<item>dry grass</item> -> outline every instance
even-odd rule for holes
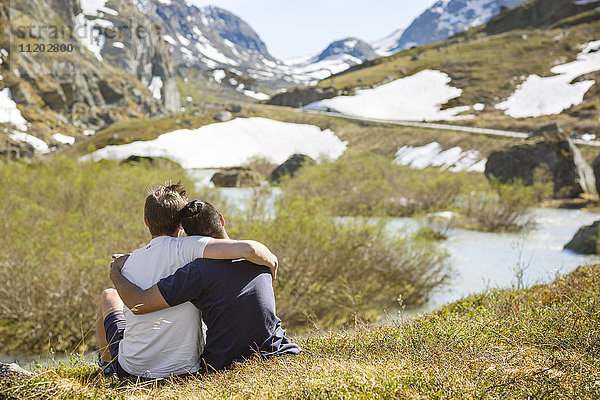
[[[579,268],[552,283],[523,290],[501,290],[469,297],[413,321],[376,327],[358,326],[347,331],[313,334],[295,339],[304,349],[303,354],[266,360],[253,359],[227,372],[194,378],[186,381],[168,380],[159,384],[154,383],[117,385],[114,381],[91,377],[96,368],[79,365],[55,367],[37,372],[36,378],[19,381],[1,381],[0,398],[136,398],[199,399],[230,398],[266,399],[287,398],[370,398],[381,399],[396,398],[527,399],[531,398],[560,399],[566,398],[593,399],[600,397],[600,336],[597,328],[600,323],[600,265]]]

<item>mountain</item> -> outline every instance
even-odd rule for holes
[[[383,38],[377,41],[371,43],[371,45],[378,55],[383,56],[388,56],[393,54],[393,49],[397,47],[398,43],[404,32],[402,28],[395,31]]]
[[[404,118],[407,109],[414,107],[420,109],[428,104],[425,100],[446,92],[454,97],[434,100],[436,112],[449,113],[462,124],[488,127],[526,133],[552,123],[558,124],[565,132],[583,140],[589,140],[600,133],[600,0],[529,0],[510,9],[505,10],[485,24],[455,35],[443,41],[414,47],[389,56],[365,62],[333,77],[321,80],[317,85],[277,94],[268,104],[332,111],[371,118],[396,119]]]
[[[167,46],[156,33],[155,25],[128,0],[38,0],[34,2],[27,0],[13,0],[2,8],[0,15],[4,20],[4,32],[10,32],[10,41],[2,44],[0,52],[6,56],[0,63],[0,88],[5,94],[5,103],[13,107],[12,116],[21,116],[27,121],[26,125],[20,124],[20,130],[28,130],[28,140],[40,139],[51,146],[67,139],[55,133],[83,136],[83,131],[93,132],[124,118],[158,115],[178,111],[180,107],[179,94],[175,81],[174,69]],[[45,51],[19,51],[17,45],[45,44]],[[11,119],[1,115],[0,122],[11,124]],[[51,42],[63,45],[52,51]],[[21,134],[9,134],[14,137],[26,137]],[[143,34],[131,34],[132,30]]]
[[[231,12],[215,6],[198,7],[183,0],[134,0],[139,8],[155,23],[161,27],[162,37],[169,45],[175,64],[186,67],[216,71],[216,82],[236,87],[243,89],[240,83],[243,77],[249,77],[264,85],[274,88],[289,87],[299,83],[307,83],[310,78],[296,75],[292,69],[271,55],[263,41],[249,25]],[[220,78],[224,73],[228,79]]]
[[[415,19],[405,30],[395,44],[389,47],[387,53],[394,53],[415,46],[440,41],[471,28],[485,23],[505,8],[511,8],[524,0],[439,0]]]
[[[309,76],[314,79],[323,79],[343,71],[355,65],[360,64],[366,60],[370,60],[378,57],[378,55],[372,47],[368,43],[356,38],[349,37],[344,39],[335,41],[330,44],[321,52],[315,55],[288,60],[285,62],[291,66],[296,74]]]

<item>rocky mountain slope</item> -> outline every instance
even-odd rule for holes
[[[12,42],[2,44],[3,61],[0,66],[0,88],[9,95],[6,102],[28,122],[18,128],[26,133],[17,134],[11,131],[15,124],[8,120],[2,121],[8,130],[1,131],[8,141],[32,143],[36,137],[51,146],[59,146],[75,137],[82,137],[84,132],[91,133],[125,117],[138,117],[162,114],[179,110],[180,102],[173,67],[166,43],[158,36],[156,26],[128,0],[91,1],[87,0],[40,0],[35,2],[15,0],[10,3],[10,21],[8,21],[8,7],[3,7],[4,27]],[[25,46],[23,52],[19,46]]]
[[[388,48],[387,53],[394,53],[411,47],[443,40],[453,35],[464,31],[468,29],[485,23],[504,9],[513,7],[524,0],[440,0],[427,9],[408,26],[394,45]]]

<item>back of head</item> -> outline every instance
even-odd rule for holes
[[[181,223],[187,235],[196,235],[212,237],[218,239],[226,237],[225,230],[222,224],[218,212],[212,204],[198,200],[193,200],[186,205],[180,212]]]
[[[145,202],[144,213],[144,218],[152,235],[155,236],[166,236],[174,234],[178,230],[180,222],[179,212],[187,204],[186,189],[179,183],[168,182],[150,190]]]

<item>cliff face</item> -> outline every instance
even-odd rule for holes
[[[30,123],[28,133],[51,144],[56,144],[51,137],[51,133],[59,132],[81,137],[83,130],[98,130],[122,118],[161,114],[179,110],[180,105],[173,64],[166,43],[162,40],[159,29],[128,0],[111,0],[97,8],[97,2],[80,2],[76,0],[13,0],[10,4],[10,21],[4,20],[5,32],[10,35],[11,43],[2,43],[1,47],[10,53],[6,61],[0,65],[0,89],[9,88],[13,99],[25,119]],[[46,45],[45,51],[20,51],[19,45],[34,46],[40,44]],[[52,43],[69,47],[70,51],[49,51]]]

